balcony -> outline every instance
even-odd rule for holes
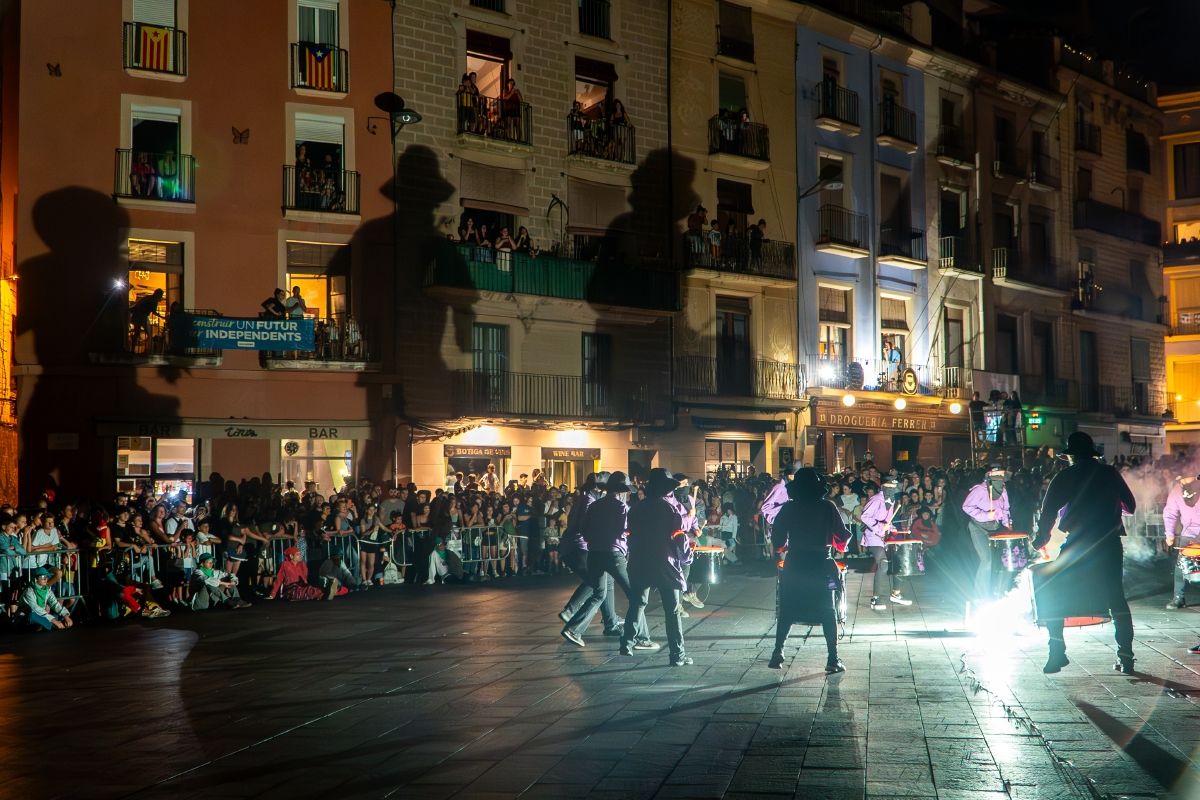
[[[610,0],[579,0],[578,13],[579,30],[580,34],[605,39],[610,39]]]
[[[1012,178],[1025,179],[1024,171],[1020,165],[1015,146],[1011,142],[1001,141],[995,141],[994,149],[993,174],[998,177],[1005,176]]]
[[[542,253],[535,256],[525,252],[506,252],[464,244],[446,244],[427,267],[424,286],[528,295],[586,302],[593,304],[672,312],[679,308],[678,276],[673,272],[649,269],[609,267],[596,261]]]
[[[676,356],[674,362],[675,394],[699,397],[750,397],[773,400],[798,400],[803,387],[800,368],[797,364],[760,359],[713,358],[702,356]]]
[[[1079,407],[1081,411],[1112,415],[1117,418],[1142,417],[1153,417],[1160,418],[1168,406],[1162,393],[1150,389],[1147,384],[1134,384],[1125,386],[1090,383],[1080,383],[1079,388]]]
[[[939,268],[944,271],[954,271],[961,277],[972,279],[983,279],[983,268],[975,259],[971,258],[966,238],[960,235],[939,237]]]
[[[965,397],[971,385],[972,371],[967,367],[938,366],[900,362],[899,366],[881,359],[843,359],[812,356],[801,364],[801,392],[813,388],[827,388],[843,390],[879,391],[897,393],[901,392],[901,380],[904,370],[911,368],[917,376],[917,395],[953,398]]]
[[[310,352],[294,351],[263,351],[260,356],[264,367],[275,370],[324,370],[363,371],[380,367],[370,346],[371,338],[367,336],[363,326],[355,317],[348,315],[336,315],[332,318],[315,322],[315,350]]]
[[[957,168],[970,170],[974,168],[974,157],[967,143],[966,132],[959,126],[943,124],[939,126],[936,158],[940,163]]]
[[[506,102],[498,98],[471,95],[460,90],[456,95],[457,117],[457,135],[479,141],[495,142],[529,146],[531,142],[532,122],[532,108],[528,103]]]
[[[568,155],[578,157],[615,163],[632,165],[636,163],[635,129],[633,125],[623,124],[612,125],[601,119],[590,119],[581,114],[571,113],[567,117]]]
[[[794,282],[797,278],[794,244],[785,241],[767,240],[751,240],[746,237],[724,237],[719,247],[713,248],[705,237],[687,233],[684,244],[687,267],[694,269],[707,269],[723,273],[743,275]]]
[[[769,131],[767,125],[741,120],[731,115],[719,114],[709,119],[709,153],[730,155],[762,162],[769,162]]]
[[[1191,336],[1200,335],[1200,312],[1185,311],[1177,313],[1169,330],[1169,335],[1174,336]]]
[[[354,215],[359,213],[360,186],[359,172],[287,165],[283,166],[282,207],[285,212],[291,211]]]
[[[1098,125],[1082,122],[1076,122],[1075,127],[1074,145],[1077,154],[1098,157],[1102,156],[1102,141],[1101,130]]]
[[[828,8],[836,13],[859,20],[879,29],[908,36],[912,36],[912,15],[903,9],[898,9],[878,0],[819,0],[818,4]]]
[[[881,225],[878,259],[879,264],[907,269],[924,269],[927,265],[927,256],[925,242],[925,234],[924,230],[903,226]]]
[[[1133,242],[1153,247],[1161,247],[1161,227],[1158,222],[1136,213],[1088,199],[1075,200],[1074,209],[1074,229],[1089,229]]]
[[[578,375],[556,375],[495,371],[457,370],[451,374],[450,400],[456,414],[464,417],[515,418],[525,421],[545,419],[614,421],[623,422],[654,422],[666,419],[669,400],[667,386],[632,382],[624,383],[588,380]]]
[[[1046,405],[1071,408],[1078,407],[1079,401],[1079,386],[1076,381],[1056,378],[1050,376],[1021,374],[1020,379],[1020,394],[1024,405]]]
[[[187,75],[188,65],[187,35],[184,31],[169,27],[151,25],[137,22],[125,22],[123,40],[123,65],[125,69],[140,70],[182,77]]]
[[[293,88],[323,92],[344,93],[348,91],[348,55],[346,50],[328,45],[309,42],[291,43],[291,84]]]
[[[1194,264],[1200,261],[1200,239],[1192,238],[1193,239],[1168,243],[1163,245],[1163,258],[1164,266],[1170,266],[1182,264]]]
[[[717,49],[717,54],[749,63],[754,63],[755,55],[753,39],[721,33],[718,38]]]
[[[870,256],[868,233],[869,220],[865,215],[855,213],[839,206],[826,204],[817,210],[814,246],[817,251],[828,253],[854,259],[866,258]]]
[[[861,130],[858,93],[841,86],[831,80],[825,80],[815,85],[816,98],[815,121],[817,127],[828,131],[839,132],[852,136],[858,135]]]
[[[1063,297],[1072,293],[1076,288],[1075,280],[1061,271],[1053,258],[1043,257],[1038,264],[1025,263],[1015,245],[992,248],[993,280],[997,285],[1022,290],[1053,297]]]
[[[190,366],[218,366],[221,362],[221,350],[195,347],[190,318],[198,316],[220,317],[217,311],[207,309],[186,309],[168,314],[165,322],[153,315],[148,319],[146,329],[135,333],[132,324],[128,324],[120,352],[89,352],[90,361],[97,364],[158,366],[165,365]]]
[[[189,204],[195,202],[194,159],[190,154],[154,153],[124,149],[117,149],[115,158],[114,197],[134,200],[169,203]]]
[[[878,105],[877,132],[876,141],[883,146],[888,146],[911,155],[917,151],[919,142],[916,115],[913,111],[902,106],[893,100],[886,100]]]
[[[1030,157],[1029,174],[1028,180],[1031,189],[1042,191],[1058,190],[1061,186],[1061,176],[1058,160],[1040,152],[1033,152]]]
[[[489,10],[501,13],[505,13],[506,9],[505,4],[505,0],[470,0],[470,6]]]

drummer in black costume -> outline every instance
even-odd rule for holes
[[[605,636],[619,636],[624,621],[615,611],[615,584],[611,574],[604,573],[604,599],[598,607],[592,606],[588,617],[575,619],[592,593],[592,585],[587,566],[588,546],[583,536],[582,527],[586,510],[602,496],[609,476],[608,472],[588,474],[583,485],[577,491],[568,517],[566,529],[559,546],[560,559],[580,578],[580,584],[558,615],[561,621],[580,635],[587,630],[597,611],[601,612]]]
[[[777,552],[786,547],[787,554],[781,576],[781,595],[775,647],[768,666],[774,669],[781,668],[784,658],[782,651],[793,623],[821,624],[827,647],[826,673],[843,672],[846,666],[838,659],[835,590],[841,579],[836,564],[830,556],[829,547],[843,553],[851,537],[836,507],[825,496],[825,485],[815,469],[807,467],[798,470],[787,487],[789,499],[776,516],[772,532],[772,542]]]
[[[1132,618],[1122,585],[1123,548],[1120,537],[1125,534],[1121,518],[1122,512],[1131,513],[1137,508],[1132,493],[1116,469],[1097,460],[1099,455],[1090,436],[1078,431],[1071,434],[1064,454],[1073,464],[1054,477],[1045,495],[1036,527],[1035,548],[1044,547],[1056,522],[1067,535],[1058,558],[1041,568],[1048,576],[1044,589],[1034,588],[1040,623],[1044,608],[1051,609],[1050,617],[1044,620],[1049,636],[1049,657],[1043,672],[1056,673],[1069,663],[1063,637],[1064,617],[1110,614],[1114,624],[1118,661],[1113,668],[1130,675],[1134,667]]]

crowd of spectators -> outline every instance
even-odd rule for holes
[[[578,494],[568,485],[553,485],[539,469],[504,484],[492,464],[479,474],[455,474],[443,489],[420,489],[414,484],[386,485],[363,480],[326,497],[312,485],[274,484],[269,476],[233,483],[216,477],[195,487],[194,497],[174,492],[156,496],[147,487],[133,494],[118,494],[109,502],[60,502],[49,489],[32,509],[0,505],[0,594],[4,618],[11,626],[50,630],[70,626],[71,621],[139,615],[150,619],[181,610],[238,609],[266,600],[322,600],[390,584],[450,584],[561,572],[557,549]],[[923,541],[930,550],[969,543],[962,503],[969,489],[983,479],[984,470],[956,462],[944,467],[880,470],[869,460],[827,475],[828,495],[853,530],[865,503],[875,492],[891,492],[898,505],[895,528]],[[730,562],[770,557],[762,503],[780,479],[750,468],[739,472],[723,469],[692,482],[695,513],[707,536],[733,544]],[[1015,531],[1031,531],[1034,511],[1049,480],[1063,465],[1047,447],[1012,465],[1007,486]],[[1114,461],[1133,487],[1151,493],[1150,503],[1161,503],[1183,464],[1167,458],[1151,463],[1123,456]],[[645,498],[641,482],[634,476],[631,504]]]

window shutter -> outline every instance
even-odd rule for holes
[[[462,206],[522,217],[530,217],[524,171],[487,166],[463,160],[461,164],[459,192]]]
[[[315,274],[329,274],[332,270],[335,260],[347,245],[299,241],[287,241],[287,272]]]
[[[894,298],[882,297],[880,301],[880,309],[881,327],[893,330],[908,330],[907,311],[907,303],[903,300]]]
[[[568,187],[569,226],[572,231],[604,233],[610,228],[615,220],[627,211],[626,196],[627,190],[622,187],[577,180],[569,180]]]
[[[173,28],[176,27],[176,5],[175,0],[133,0],[133,21],[146,24]]]
[[[1139,339],[1131,339],[1130,346],[1132,379],[1136,382],[1149,382],[1151,374],[1150,365],[1150,350],[1148,341]]]
[[[308,142],[343,145],[344,141],[344,120],[340,118],[324,117],[313,115],[297,114],[295,121],[295,139],[297,143]]]
[[[830,287],[819,287],[819,318],[821,322],[849,323],[848,300],[850,292]]]

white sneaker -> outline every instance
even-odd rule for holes
[[[899,592],[893,592],[890,597],[890,601],[895,604],[904,606],[908,606],[912,605],[912,601],[904,598]]]
[[[870,606],[872,610],[881,611],[887,609],[887,604],[881,601],[876,597],[872,597],[870,601]]]

